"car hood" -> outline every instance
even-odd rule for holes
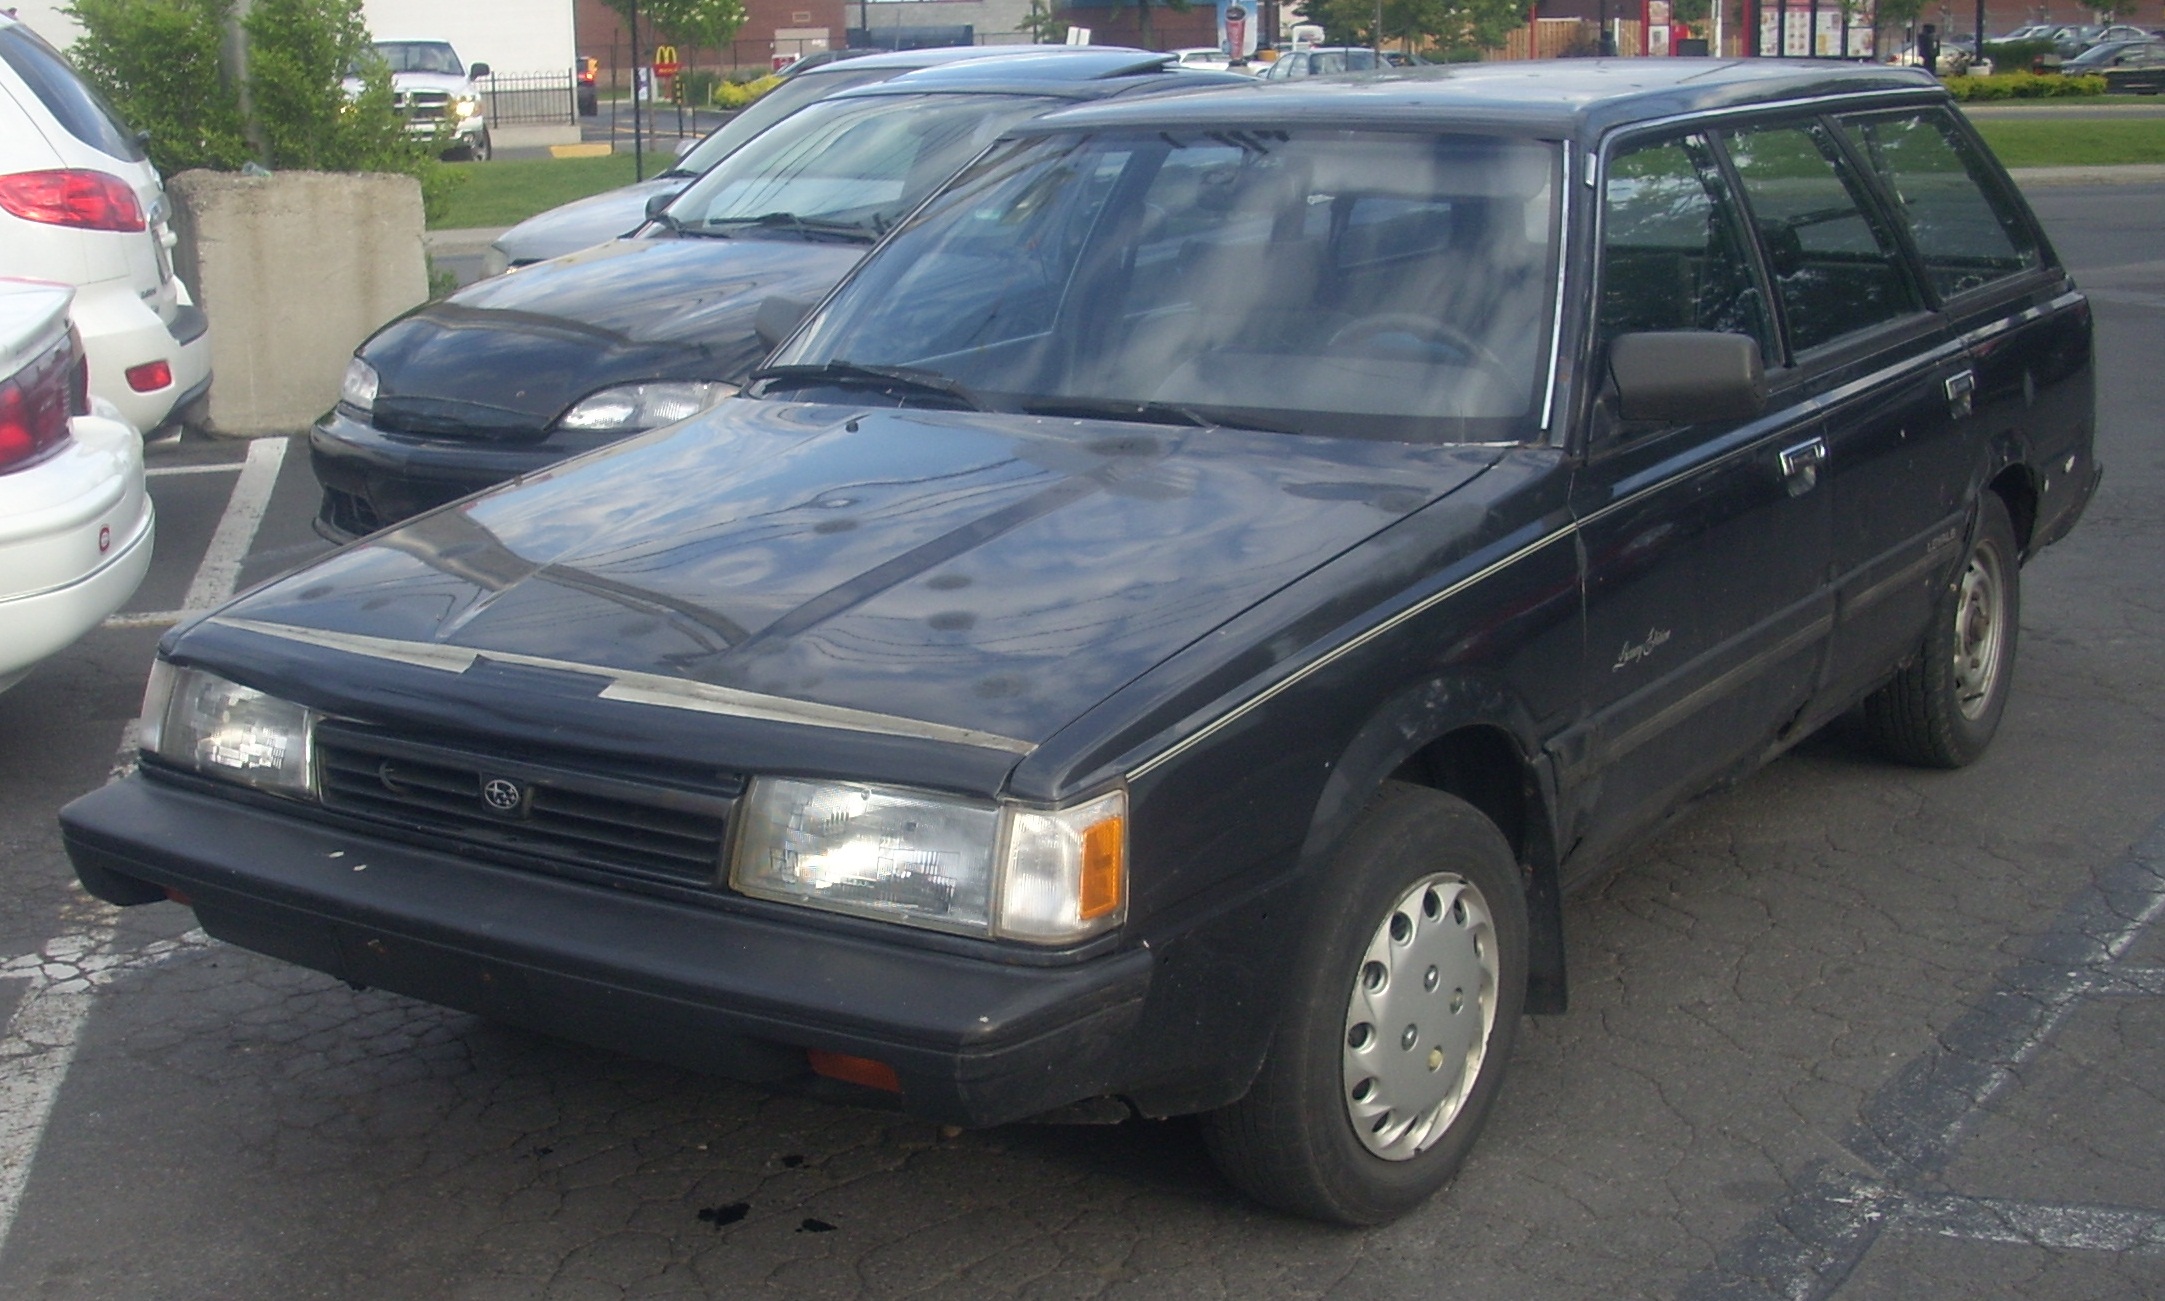
[[[190,635],[265,637],[436,669],[440,699],[455,700],[467,670],[484,661],[592,676],[585,696],[975,746],[1015,760],[1115,691],[1277,590],[1483,473],[1503,451],[991,414],[817,406],[737,399],[697,419],[627,441],[373,537],[243,598]]]
[[[631,234],[646,221],[646,204],[653,195],[679,193],[690,181],[689,176],[664,179],[656,178],[569,203],[540,214],[511,228],[493,242],[511,264],[534,262],[558,257]]]
[[[864,255],[862,246],[755,239],[619,240],[470,286],[395,321],[365,343],[359,353],[380,375],[374,417],[377,427],[413,433],[514,439],[539,436],[572,403],[605,385],[655,379],[740,380],[768,349],[753,327],[760,304],[773,295],[806,300],[821,298]]]

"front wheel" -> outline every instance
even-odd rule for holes
[[[2019,617],[2019,551],[2009,513],[1997,493],[1983,494],[1969,554],[1952,582],[1935,600],[1931,621],[1913,662],[1862,704],[1864,729],[1878,748],[1897,761],[1926,767],[1959,768],[1981,757],[1993,737],[2006,706],[2014,668]]]
[[[1528,935],[1524,890],[1513,854],[1492,822],[1462,800],[1425,788],[1390,782],[1363,816],[1332,864],[1269,1055],[1247,1097],[1202,1119],[1206,1143],[1227,1179],[1261,1202],[1313,1218],[1355,1226],[1386,1222],[1415,1207],[1450,1180],[1469,1152],[1500,1085],[1524,1002]]]

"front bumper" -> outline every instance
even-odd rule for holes
[[[424,438],[384,433],[335,409],[312,427],[310,441],[311,466],[326,495],[315,523],[316,531],[336,541],[351,540],[470,494],[547,467],[589,448],[563,446],[555,443],[525,444]]]
[[[66,846],[86,889],[113,902],[141,902],[163,887],[184,894],[211,936],[339,977],[632,1054],[776,1087],[809,1082],[806,1048],[871,1058],[895,1069],[907,1111],[969,1127],[1007,1123],[1114,1090],[1155,969],[1151,952],[1140,948],[1058,967],[1011,965],[580,883],[393,843],[137,776],[76,800],[60,814]]]

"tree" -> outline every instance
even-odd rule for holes
[[[1058,18],[1049,0],[1030,0],[1029,7],[1021,20],[1019,30],[1029,35],[1034,43],[1054,43],[1060,38],[1067,24]]]
[[[1306,0],[1298,11],[1305,20],[1323,25],[1329,44],[1372,45],[1393,41],[1409,52],[1434,45],[1449,53],[1502,47],[1511,32],[1526,23],[1525,0],[1383,0],[1381,41],[1375,31],[1376,7],[1374,0]]]
[[[662,33],[669,41],[688,49],[705,48],[718,49],[732,41],[746,19],[746,12],[742,0],[603,0],[609,7],[630,23],[635,2],[639,22],[645,31]],[[651,49],[653,40],[642,40]]]

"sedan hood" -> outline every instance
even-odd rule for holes
[[[718,714],[944,740],[1005,753],[1010,763],[1116,690],[1277,590],[1482,473],[1502,451],[992,414],[857,409],[737,399],[694,421],[642,436],[371,538],[236,602],[200,631],[217,640],[236,631],[438,669],[444,698],[457,697],[465,671],[487,659],[596,676],[591,693]]]
[[[510,264],[517,265],[559,257],[631,234],[646,221],[646,204],[654,194],[678,194],[690,183],[691,176],[653,179],[599,194],[551,209],[516,225],[493,242]]]
[[[514,438],[537,437],[576,400],[609,385],[655,379],[739,381],[767,350],[753,327],[760,304],[772,295],[817,300],[866,252],[861,246],[755,239],[619,240],[470,286],[386,326],[359,350],[380,376],[374,416],[377,427],[416,434]]]

